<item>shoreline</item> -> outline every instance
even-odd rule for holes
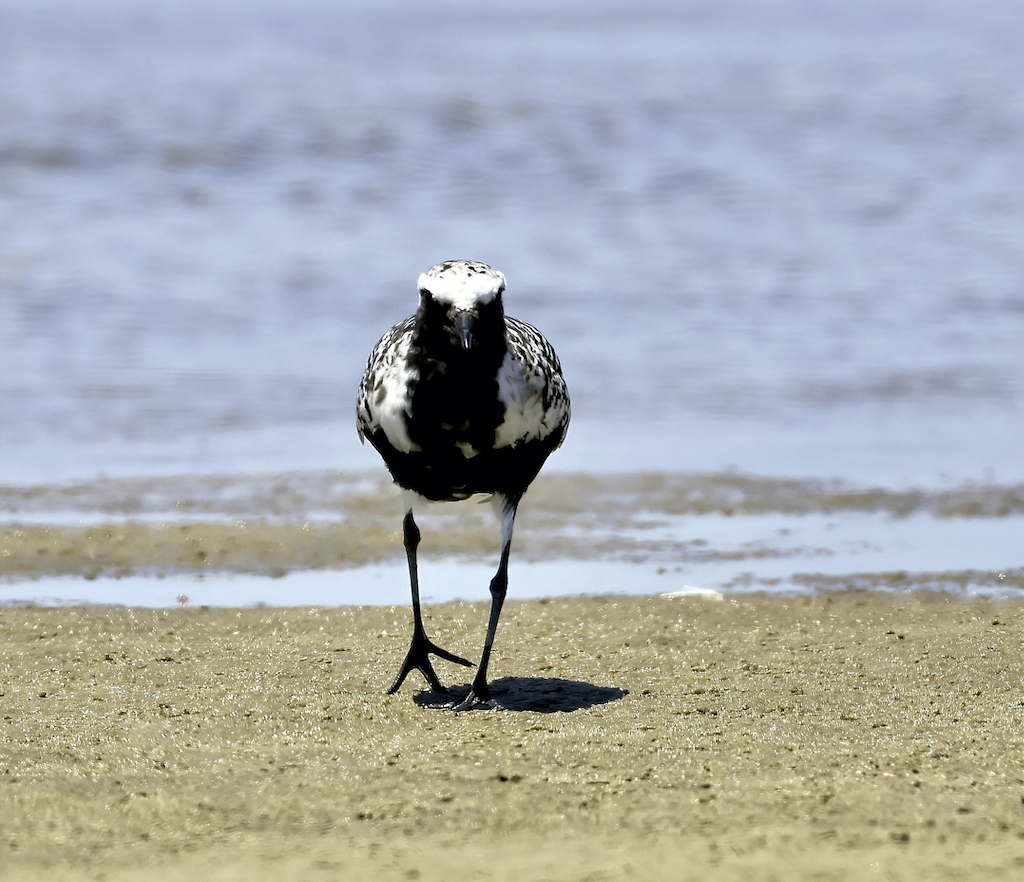
[[[182,879],[201,871],[210,878],[445,878],[602,879],[643,874],[655,878],[891,878],[1017,877],[1024,863],[1024,734],[1024,601],[851,591],[796,597],[577,597],[509,602],[498,633],[491,676],[506,710],[457,714],[433,708],[418,679],[393,696],[383,695],[405,651],[410,624],[407,607],[147,608],[33,607],[0,609],[0,690],[4,707],[0,745],[0,878]],[[439,644],[475,660],[485,625],[486,603],[447,603],[426,608],[428,632]],[[463,669],[441,663],[442,680],[468,681]]]
[[[617,475],[559,474],[538,477],[516,526],[513,593],[524,598],[581,593],[658,593],[696,586],[729,592],[867,588],[939,588],[956,593],[1019,593],[1024,591],[1024,571],[1016,554],[1024,509],[1024,484],[949,487],[929,491],[854,488],[844,482],[731,474],[637,472]],[[0,603],[43,599],[172,607],[181,596],[207,606],[405,602],[407,577],[385,580],[384,574],[405,567],[398,490],[381,474],[314,471],[285,474],[200,476],[101,480],[67,487],[0,488]],[[474,501],[432,507],[420,514],[425,595],[437,601],[481,597],[498,558],[498,527],[489,508]]]

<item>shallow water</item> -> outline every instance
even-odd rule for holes
[[[461,255],[486,260],[507,273],[509,311],[543,328],[561,354],[573,397],[575,423],[549,470],[569,474],[649,471],[837,479],[862,488],[958,488],[970,481],[1011,497],[1024,476],[1024,187],[1019,168],[1024,149],[1024,19],[1015,0],[939,4],[926,0],[811,4],[799,2],[490,4],[199,0],[143,9],[128,0],[11,0],[0,31],[0,484],[57,493],[98,477],[239,475],[242,515],[273,520],[262,486],[283,471],[346,469],[376,481],[382,471],[373,451],[358,447],[351,421],[354,391],[367,353],[381,332],[415,308],[415,276],[440,259]],[[972,536],[922,528],[914,541],[925,572],[984,569],[1024,564],[1024,543],[1003,532],[1020,514],[991,522],[1007,554],[938,563],[948,548],[974,546]],[[95,508],[53,505],[15,517],[60,529],[143,517],[98,501]],[[715,533],[704,517],[670,525],[677,544]],[[875,536],[893,512],[883,508],[869,518]],[[142,551],[122,565],[134,573],[148,566]],[[234,522],[220,509],[209,515],[226,531]],[[181,516],[157,504],[148,520]],[[906,569],[894,554],[877,565]],[[554,535],[582,527],[566,518]],[[744,571],[707,578],[718,586]]]
[[[798,591],[867,587],[889,590],[927,588],[962,594],[1014,595],[1024,590],[1024,486],[965,485],[936,490],[861,488],[835,481],[760,478],[736,474],[648,473],[608,475],[588,473],[541,475],[524,502],[516,530],[511,596],[518,598],[587,593]],[[398,493],[385,479],[360,472],[328,472],[124,479],[0,490],[0,557],[4,566],[0,601],[93,602],[160,606],[178,602],[210,605],[404,603],[407,591]],[[484,598],[498,548],[498,531],[489,507],[469,501],[455,505],[432,505],[420,512],[423,597],[429,602]]]

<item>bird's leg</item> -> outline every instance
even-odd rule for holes
[[[416,552],[420,539],[420,532],[413,517],[413,513],[410,508],[406,513],[403,525],[404,541],[409,568],[414,625],[411,643],[405,660],[396,679],[388,690],[388,694],[393,694],[399,689],[407,675],[413,670],[417,669],[422,673],[433,690],[441,692],[448,691],[439,680],[434,671],[429,658],[430,654],[467,666],[472,666],[471,662],[437,646],[427,638],[423,624],[420,604],[417,567]]]
[[[517,509],[519,498],[501,497],[502,506],[501,510],[503,533],[503,543],[498,568],[490,583],[491,605],[488,627],[480,663],[469,694],[465,698],[453,705],[453,709],[459,711],[477,708],[494,708],[495,704],[487,682],[487,669],[494,639],[508,585],[508,566],[514,521]]]

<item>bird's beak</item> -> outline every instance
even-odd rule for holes
[[[455,328],[462,347],[465,351],[469,351],[472,347],[473,343],[473,335],[472,330],[475,316],[469,312],[459,312],[455,318]]]

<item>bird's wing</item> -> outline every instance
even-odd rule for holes
[[[570,402],[559,359],[550,343],[534,326],[510,317],[506,317],[508,352],[498,373],[499,397],[505,406],[505,419],[498,428],[495,442],[497,447],[514,446],[520,442],[546,438],[557,433],[560,442],[565,433],[570,417]]]
[[[396,410],[404,410],[405,390],[411,375],[411,369],[406,362],[411,340],[414,317],[410,317],[394,326],[381,337],[369,356],[364,374],[358,389],[356,411],[356,428],[361,441],[384,425],[386,431],[393,428],[391,424],[402,416]],[[403,425],[399,434],[405,431]]]

